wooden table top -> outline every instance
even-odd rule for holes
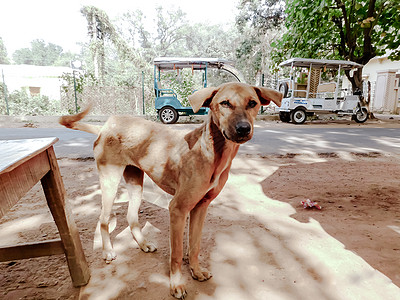
[[[26,139],[16,140],[0,140],[0,174],[4,173],[9,172],[31,158],[44,151],[56,143],[59,139],[55,137],[49,138]]]

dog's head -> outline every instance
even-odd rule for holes
[[[227,83],[215,88],[211,87],[202,89],[189,96],[189,100],[195,113],[202,107],[209,107],[212,120],[218,127],[226,139],[239,144],[246,142],[252,138],[254,121],[257,115],[261,105],[268,105],[271,101],[280,106],[283,95],[276,91],[268,88],[252,86],[242,83]]]

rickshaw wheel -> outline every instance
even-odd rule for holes
[[[306,113],[305,109],[301,108],[296,108],[298,109],[293,110],[291,114],[291,121],[295,124],[302,124],[306,121],[307,117],[307,113]]]
[[[364,123],[368,118],[368,113],[367,109],[363,108],[357,110],[356,114],[353,115],[353,119],[358,123]]]
[[[178,113],[174,108],[170,107],[164,107],[159,110],[159,117],[162,123],[167,124],[171,124],[176,123],[179,118],[179,114]]]

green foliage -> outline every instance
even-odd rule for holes
[[[251,62],[251,67],[255,70],[261,70],[262,66],[262,55],[263,55],[261,51],[257,51],[261,43],[261,41],[259,37],[250,37],[243,40],[242,41],[236,50],[236,57],[242,61],[245,61],[246,63]]]
[[[169,88],[174,90],[177,94],[178,98],[181,102],[183,106],[190,106],[188,101],[188,97],[195,91],[196,87],[194,75],[192,74],[191,70],[187,69],[183,69],[178,72],[166,72],[162,74],[161,79],[164,88]]]
[[[98,85],[98,81],[95,77],[93,73],[88,72],[82,73],[84,72],[76,72],[75,70],[74,74],[70,73],[63,73],[61,77],[62,81],[62,88],[65,93],[69,92],[72,87],[73,90],[75,86],[77,93],[82,93],[84,87],[87,86],[91,86]]]
[[[62,52],[58,58],[54,61],[53,66],[57,66],[70,67],[71,65],[71,61],[80,60],[82,59],[76,54],[69,51],[67,52]]]
[[[236,49],[236,55],[238,66],[243,72],[248,82],[254,82],[256,78],[257,73],[262,73],[269,77],[271,77],[267,66],[271,64],[271,43],[281,36],[283,31],[282,29],[284,6],[281,0],[240,0],[238,7],[239,12],[236,18],[236,26],[240,33],[239,43]]]
[[[147,29],[145,25],[146,19],[143,13],[139,10],[125,13],[119,20],[117,30],[123,39],[129,42],[130,46],[136,49],[140,55],[147,63],[151,63],[154,57],[163,56],[191,56],[214,57],[222,57],[230,59],[234,59],[234,54],[233,50],[237,42],[237,32],[231,28],[226,29],[219,25],[212,25],[195,23],[193,24],[187,20],[186,16],[180,9],[174,10],[168,10],[158,6],[156,20],[157,32]]]
[[[244,33],[247,26],[249,26],[257,30],[260,35],[265,34],[270,30],[280,26],[283,20],[284,12],[284,8],[283,4],[281,0],[241,0],[238,5],[239,13],[236,19],[236,23],[241,33]]]
[[[387,50],[392,50],[391,59],[400,58],[400,41],[399,37],[400,27],[400,2],[394,0],[287,0],[287,12],[286,26],[288,30],[281,40],[275,45],[277,49],[275,58],[277,62],[289,57],[298,57],[319,58],[323,57],[337,59],[343,59],[365,64],[373,57],[377,55],[383,55]]]
[[[50,66],[55,64],[57,60],[59,60],[61,56],[63,51],[62,47],[51,43],[46,44],[43,40],[38,39],[31,42],[31,48],[24,48],[17,50],[13,53],[13,59],[16,64],[23,64],[43,66]]]
[[[183,56],[212,57],[218,57],[233,60],[235,59],[235,54],[234,49],[237,47],[239,38],[238,33],[234,28],[225,28],[219,25],[211,25],[198,23],[192,25],[188,24],[184,32],[185,33],[184,40],[184,48],[187,52],[179,53],[178,54]]]
[[[5,88],[4,84],[0,84],[0,115],[5,115],[7,112],[7,106],[5,96],[5,92],[6,88]]]
[[[384,54],[388,51],[393,51],[390,55],[390,59],[400,59],[400,41],[399,37],[400,27],[400,2],[396,0],[286,0],[287,7],[286,11],[287,15],[286,22],[287,31],[279,41],[274,45],[276,49],[273,59],[277,63],[288,57],[323,58],[350,60],[364,65],[373,57]],[[362,73],[360,69],[351,76],[349,72],[345,72],[352,85],[354,90],[362,90]]]
[[[103,76],[99,69],[97,78],[102,77],[98,84],[110,86],[140,86],[142,79],[142,72],[144,72],[145,89],[153,95],[153,58],[160,56],[190,56],[221,57],[234,60],[234,49],[236,44],[237,34],[233,29],[226,30],[220,26],[203,24],[191,24],[180,9],[174,10],[168,10],[161,7],[156,9],[157,16],[155,22],[158,31],[147,29],[146,16],[139,10],[132,12],[126,12],[112,24],[106,13],[93,7],[84,7],[81,12],[86,16],[89,26],[89,34],[92,38],[89,47],[91,55],[86,61],[86,71],[96,74],[96,64],[103,69]],[[94,24],[100,25],[102,34],[100,39],[93,36]],[[99,56],[102,52],[104,60],[102,66],[95,57]]]
[[[0,64],[9,64],[9,60],[7,56],[7,51],[5,46],[1,37],[0,38]]]
[[[134,63],[136,67],[144,67],[144,62],[136,50],[130,47],[126,42],[118,33],[105,12],[93,6],[85,6],[81,9],[81,13],[86,17],[88,24],[88,32],[91,39],[89,47],[92,57],[94,74],[101,84],[104,84],[106,71],[106,61],[105,63],[106,53],[105,42],[110,41],[117,52],[120,59]]]
[[[62,83],[61,87],[64,93],[68,95],[72,93],[73,97],[75,97],[75,91],[79,104],[83,100],[82,96],[84,88],[90,86],[95,86],[99,85],[99,82],[92,72],[80,72],[74,71],[74,73],[63,73],[61,77]],[[76,107],[74,107],[74,110],[70,109],[67,109],[69,114],[75,113],[75,109],[81,110],[79,105]]]
[[[39,115],[49,115],[58,114],[60,111],[60,105],[58,101],[54,101],[50,100],[47,96],[38,96],[38,95],[30,97],[24,89],[19,91],[15,91],[8,95],[9,111],[11,115],[28,115],[32,116]],[[5,114],[6,110],[5,106],[0,106],[0,114]]]
[[[188,22],[187,23],[185,12],[184,14],[180,8],[175,11],[167,11],[167,14],[164,13],[165,9],[161,6],[156,9],[157,11],[157,33],[156,40],[158,41],[156,49],[158,56],[170,56],[174,54],[171,51],[171,45],[175,44],[175,49],[177,45],[182,45],[181,41],[184,41],[185,36],[184,32]]]

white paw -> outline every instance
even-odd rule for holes
[[[183,299],[186,297],[187,293],[185,288],[185,284],[180,271],[176,271],[176,272],[174,275],[171,271],[170,276],[170,292],[172,296],[179,299]]]
[[[145,242],[140,245],[141,250],[147,253],[149,252],[153,252],[157,250],[156,246],[153,243],[145,241]]]
[[[103,258],[107,264],[112,263],[110,262],[116,259],[116,253],[113,251],[105,251],[104,249],[103,254]]]
[[[182,283],[181,285],[176,286],[172,286],[170,287],[171,295],[176,298],[179,299],[185,299],[185,298],[187,294],[185,287]]]

